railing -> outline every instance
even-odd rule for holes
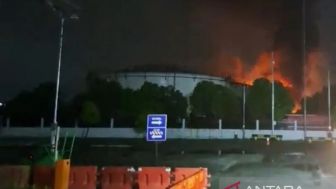
[[[251,139],[255,135],[266,135],[264,136],[273,135],[271,130],[231,129],[206,129],[174,128],[168,128],[167,133],[167,138],[170,139],[244,139]],[[132,128],[66,128],[62,127],[60,132],[61,137],[65,136],[65,133],[73,133],[79,138],[144,138],[146,134],[137,132]],[[2,127],[0,130],[0,137],[12,138],[19,137],[26,137],[43,138],[50,137],[50,128],[24,127]],[[274,135],[281,136],[282,140],[288,141],[303,140],[304,138],[304,131],[282,130],[275,130]],[[335,131],[330,132],[326,131],[306,131],[306,137],[314,139],[314,138],[325,139],[333,139],[336,135]]]

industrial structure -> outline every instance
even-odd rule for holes
[[[127,88],[135,90],[140,88],[145,82],[149,82],[163,87],[172,86],[183,94],[183,96],[190,96],[197,84],[203,81],[209,81],[219,85],[226,86],[232,86],[230,80],[220,77],[213,76],[202,74],[187,73],[177,72],[157,72],[151,71],[153,72],[116,72],[111,74],[107,74],[102,76],[104,78],[108,81],[117,81],[123,88]]]

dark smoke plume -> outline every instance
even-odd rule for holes
[[[302,91],[303,85],[303,74],[304,70],[303,59],[303,48],[304,31],[305,33],[305,43],[306,57],[310,53],[319,49],[319,34],[317,22],[318,16],[318,7],[319,1],[313,0],[295,0],[293,1],[287,0],[282,2],[282,5],[279,17],[279,25],[277,30],[274,34],[274,49],[280,52],[283,61],[281,65],[281,72],[289,78],[294,84],[298,88],[297,92]],[[300,93],[295,95],[301,95]]]

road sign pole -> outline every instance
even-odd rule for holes
[[[146,140],[150,142],[154,142],[155,150],[154,149],[155,161],[155,165],[159,164],[158,163],[158,158],[159,154],[158,149],[158,142],[161,141],[166,141],[167,135],[167,115],[165,114],[150,114],[148,115],[147,116],[147,127]]]
[[[155,165],[159,164],[158,163],[158,143],[156,140],[155,145]]]

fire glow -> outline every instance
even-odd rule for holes
[[[304,81],[305,82],[304,87],[295,86],[294,82],[289,79],[280,69],[283,63],[280,53],[274,53],[274,81],[278,82],[288,90],[289,90],[294,100],[294,105],[291,113],[298,113],[301,109],[301,99],[304,97],[308,97],[312,96],[316,93],[321,91],[326,82],[326,61],[323,55],[319,52],[312,52],[308,54],[306,64],[303,69],[305,74]],[[220,69],[224,69],[224,74],[231,77],[235,82],[246,84],[252,86],[255,80],[261,78],[267,78],[271,83],[272,79],[271,63],[272,61],[271,53],[265,53],[260,54],[255,64],[251,67],[247,68],[240,58],[237,57],[230,60],[230,62]],[[293,69],[301,69],[297,68],[293,67]]]
[[[235,81],[250,85],[253,85],[253,82],[257,79],[262,78],[266,78],[270,81],[272,81],[271,62],[271,57],[268,53],[264,53],[259,56],[259,57],[255,65],[247,72],[242,75],[236,75],[232,77]],[[288,88],[292,88],[293,84],[285,77],[282,74],[279,70],[280,65],[277,60],[280,58],[276,55],[274,59],[275,59],[274,70],[274,80],[281,83],[284,87]]]

